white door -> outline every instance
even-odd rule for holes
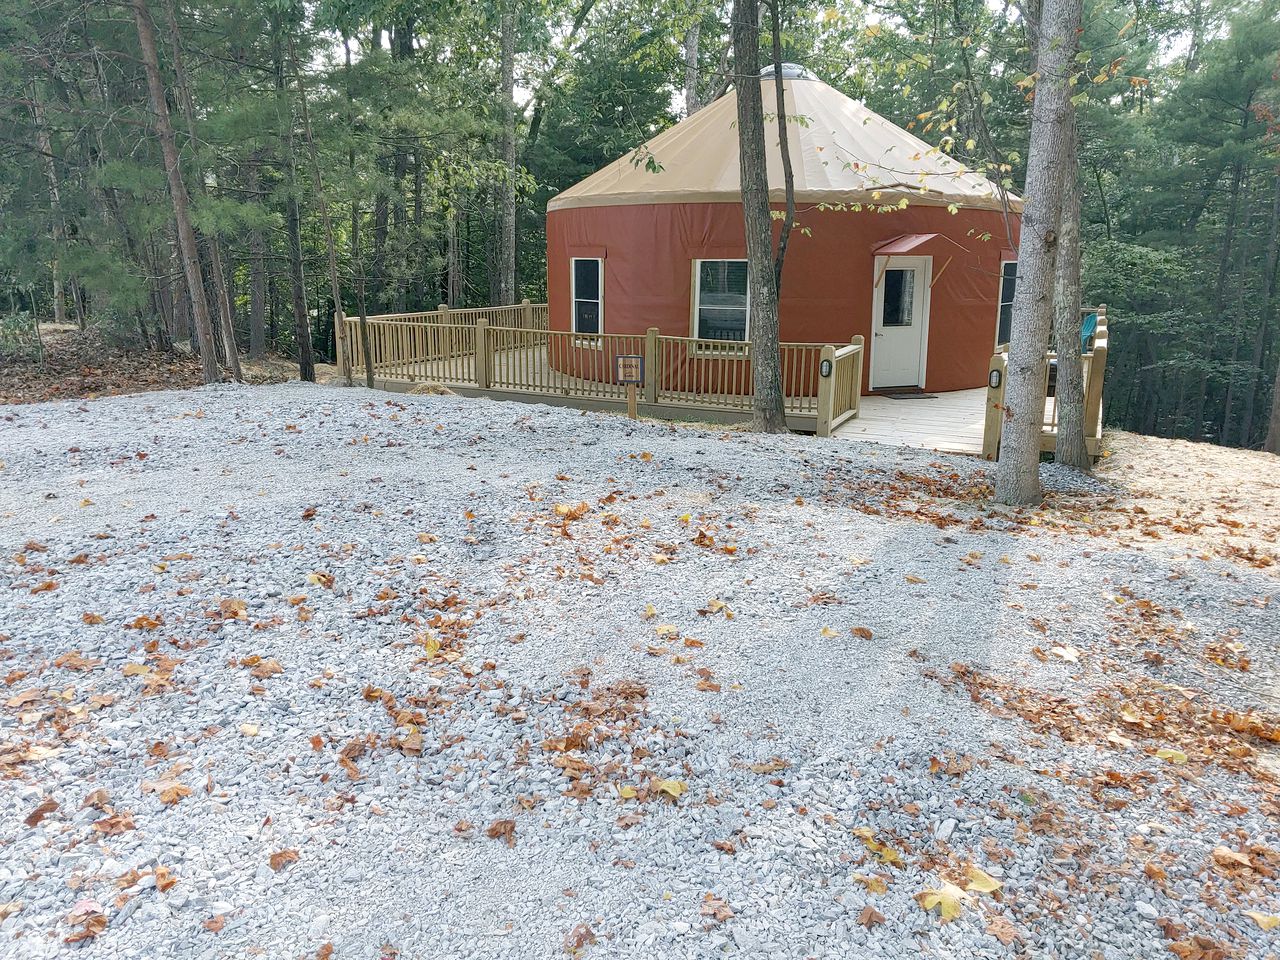
[[[874,389],[923,386],[929,305],[929,280],[932,257],[876,257],[874,275],[870,387]]]

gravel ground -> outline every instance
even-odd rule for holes
[[[1278,952],[1279,799],[1273,774],[1279,626],[1275,568],[1180,553],[1172,542],[1123,543],[1100,528],[1133,504],[1100,481],[1046,468],[1050,506],[1020,514],[993,510],[981,461],[860,444],[711,432],[545,407],[290,384],[0,408],[0,665],[7,674],[0,717],[0,956],[89,958],[810,957],[1265,958]]]

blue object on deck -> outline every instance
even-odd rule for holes
[[[1081,350],[1082,354],[1089,351],[1090,342],[1096,332],[1098,324],[1098,315],[1096,312],[1086,315],[1082,323],[1081,338]]]

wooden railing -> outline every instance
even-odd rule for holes
[[[1081,309],[1082,316],[1097,313],[1098,321],[1090,349],[1081,354],[1084,380],[1084,426],[1086,447],[1090,456],[1097,457],[1101,452],[1103,398],[1108,348],[1108,322],[1107,309],[1105,304]],[[1008,358],[1006,345],[992,356],[989,368],[984,434],[983,455],[986,460],[998,459],[1001,435],[1006,416],[1004,400]],[[1043,452],[1055,449],[1058,424],[1057,390],[1048,397],[1049,371],[1058,354],[1049,350],[1046,355],[1045,376],[1045,390],[1046,398],[1042,422],[1040,447]]]
[[[555,400],[591,407],[616,408],[626,404],[627,388],[615,379],[615,359],[622,354],[645,357],[645,373],[639,399],[655,415],[667,410],[744,418],[751,414],[752,392],[750,345],[663,335],[654,327],[643,334],[584,335],[546,329],[546,306],[525,303],[517,306],[368,317],[364,320],[375,384],[394,389],[428,382],[505,397]],[[785,409],[791,426],[827,436],[842,422],[857,416],[864,354],[861,336],[848,345],[780,343]],[[367,362],[355,319],[346,317],[349,335],[343,341],[343,368],[356,380],[363,379]],[[495,325],[486,314],[496,313],[505,322]]]

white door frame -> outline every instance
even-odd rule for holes
[[[871,390],[897,386],[913,386],[909,384],[877,384],[875,380],[876,373],[875,358],[877,335],[883,304],[883,275],[889,269],[916,269],[922,277],[923,291],[920,306],[921,313],[919,361],[915,386],[923,388],[925,384],[929,332],[932,262],[932,256],[875,256],[873,264],[873,296],[871,322],[871,339],[869,385]]]

